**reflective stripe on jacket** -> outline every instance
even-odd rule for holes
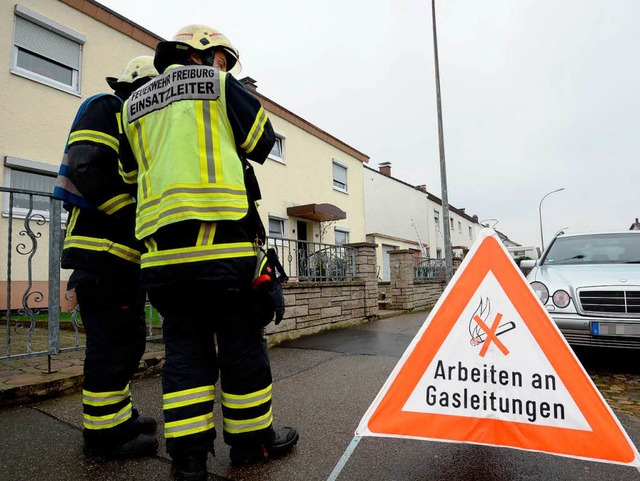
[[[124,180],[126,176],[131,177],[132,173],[125,171],[119,161],[119,152],[123,133],[121,121],[122,100],[115,95],[101,94],[90,98],[82,104],[71,127],[53,197],[63,199],[65,208],[70,214],[65,237],[62,264],[62,268],[77,269],[95,275],[101,275],[110,271],[117,272],[136,268],[140,261],[140,244],[133,234],[135,207],[135,187]]]

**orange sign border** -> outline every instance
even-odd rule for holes
[[[367,425],[372,434],[413,437],[494,445],[630,464],[636,459],[636,451],[600,394],[532,292],[515,265],[492,235],[484,239],[437,310],[432,319],[369,419]],[[593,431],[585,431],[567,428],[534,425],[520,422],[430,413],[406,412],[402,409],[468,303],[476,292],[488,272],[492,272],[503,290],[528,328]]]

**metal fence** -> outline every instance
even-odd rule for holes
[[[437,279],[442,279],[446,278],[446,264],[444,259],[434,259],[422,257],[416,257],[414,267],[414,277],[416,280]]]
[[[64,346],[61,346],[60,317],[60,260],[62,240],[62,211],[61,202],[52,199],[51,195],[33,191],[5,188],[0,188],[2,195],[2,216],[0,223],[4,248],[0,255],[5,267],[0,278],[5,287],[3,311],[0,315],[0,322],[4,327],[6,343],[4,352],[0,352],[0,359],[59,353],[63,350],[80,349],[81,343],[77,320],[73,319],[69,324],[72,328],[69,336],[64,336]],[[40,270],[39,277],[45,277],[46,281],[38,283],[34,271],[36,267]],[[48,244],[43,246],[41,240],[46,232]],[[47,297],[47,306],[42,304]],[[46,277],[42,273],[46,268]],[[43,284],[47,291],[43,292]]]
[[[5,302],[0,308],[0,326],[5,332],[5,346],[3,350],[0,342],[0,360],[57,354],[65,351],[85,349],[81,314],[77,307],[64,312],[60,309],[61,277],[60,261],[64,234],[64,221],[61,202],[42,192],[0,187],[3,214],[0,218],[0,284],[5,292],[0,292],[0,296]],[[355,276],[355,250],[349,247],[279,238],[269,238],[266,246],[275,248],[288,276],[303,281],[334,281],[349,280]],[[162,319],[152,306],[146,305],[147,340],[161,338]]]
[[[0,324],[5,334],[5,348],[0,353],[0,360],[57,354],[61,352],[85,349],[85,342],[81,314],[78,306],[61,311],[61,272],[60,263],[64,233],[63,225],[66,215],[62,211],[62,203],[46,193],[19,189],[0,188],[2,199],[2,216],[0,220],[0,244],[4,249],[0,254],[3,265],[0,269],[0,279],[6,292],[0,293],[0,299],[4,300],[0,314]],[[147,303],[146,311],[147,339],[153,340],[161,337],[162,317]],[[63,297],[68,300],[70,305],[74,304],[73,292],[66,292]]]
[[[268,238],[266,246],[275,248],[288,276],[303,281],[345,281],[355,277],[355,250],[351,247],[281,238]]]

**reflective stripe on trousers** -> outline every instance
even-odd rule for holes
[[[122,409],[114,413],[109,413],[102,415],[90,415],[85,412],[83,415],[83,426],[87,429],[96,430],[100,430],[113,428],[132,418],[132,403],[129,401]]]
[[[209,385],[180,391],[165,393],[163,396],[163,408],[167,421],[165,424],[165,438],[176,438],[215,429],[212,411],[214,399],[214,385]],[[192,414],[205,411],[205,414],[197,415]],[[176,419],[171,421],[168,419]]]

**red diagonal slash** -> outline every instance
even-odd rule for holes
[[[490,329],[477,314],[473,319],[477,322],[481,329],[483,329],[487,336],[487,337],[481,349],[480,354],[481,357],[484,357],[492,340],[505,356],[509,354],[509,350],[504,345],[498,338],[496,334],[496,331],[500,323],[502,317],[502,313],[498,313]]]

